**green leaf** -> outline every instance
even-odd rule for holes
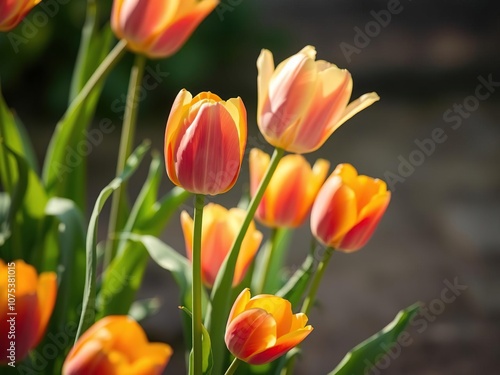
[[[43,179],[50,197],[56,196],[72,199],[83,212],[85,208],[85,174],[87,154],[95,145],[87,139],[87,129],[93,117],[104,82],[100,80],[95,86],[87,97],[80,101],[74,100],[64,115],[57,125],[48,148],[43,169]],[[90,44],[89,57],[86,61],[91,66],[85,66],[85,71],[91,67],[92,72],[103,60],[108,53],[113,35],[108,25],[99,33],[94,34]],[[109,69],[105,70],[101,77],[106,75],[114,64],[110,64]],[[118,61],[118,56],[114,62]]]
[[[203,375],[210,375],[212,371],[213,365],[213,354],[211,348],[211,341],[209,333],[202,323],[202,351],[203,355],[202,360],[202,371]],[[193,351],[191,350],[189,357],[189,374],[193,375]],[[192,320],[192,313],[185,306],[181,306],[180,309],[185,312],[188,317]]]
[[[367,363],[374,365],[380,360],[382,356],[386,354],[391,347],[398,342],[405,328],[413,317],[419,311],[419,305],[415,304],[399,312],[395,319],[392,322],[379,332],[358,345],[351,350],[334,370],[327,375],[344,375],[363,374],[373,367],[367,367]]]
[[[309,282],[314,270],[314,256],[310,253],[299,269],[290,277],[288,282],[275,294],[291,302],[293,310],[297,308],[303,296],[307,290]]]
[[[145,154],[149,148],[149,143],[143,142],[132,154],[128,159],[122,174],[114,179],[102,190],[97,199],[88,226],[86,242],[86,269],[85,286],[82,307],[82,311],[78,329],[75,341],[94,323],[95,319],[96,281],[96,270],[97,266],[96,257],[96,247],[98,222],[100,213],[105,203],[109,197],[123,182],[129,178],[137,168]]]
[[[5,249],[7,240],[9,239],[11,235],[8,218],[9,216],[11,202],[9,194],[4,192],[0,192],[0,248]],[[1,257],[4,259],[6,258]]]
[[[128,241],[126,236],[121,236],[117,254],[104,274],[98,300],[99,313],[101,317],[113,314],[127,314],[141,284],[149,256],[143,245],[136,242]],[[190,194],[179,188],[172,189],[161,201],[157,202],[158,191],[164,171],[163,164],[159,155],[154,153],[148,176],[131,211],[124,229],[124,233],[148,234],[158,236],[177,209]]]

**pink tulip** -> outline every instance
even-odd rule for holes
[[[272,52],[266,50],[262,51],[257,61],[258,73],[258,107],[257,120],[260,130],[268,142],[274,146],[295,153],[306,153],[314,151],[321,147],[334,131],[354,115],[380,99],[376,93],[365,94],[349,104],[353,83],[349,72],[325,61],[315,61],[316,52],[313,46],[307,46],[299,52],[281,63],[275,70]]]

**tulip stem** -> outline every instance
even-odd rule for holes
[[[242,361],[237,358],[234,358],[234,359],[229,367],[225,373],[225,375],[233,375],[241,362]]]
[[[261,277],[260,284],[256,293],[260,294],[270,292],[266,290],[269,271],[270,271],[273,255],[276,247],[277,237],[277,229],[272,227],[270,237],[268,245],[263,255],[264,257]]]
[[[194,222],[193,237],[192,266],[192,311],[193,315],[192,320],[192,338],[193,360],[193,375],[202,375],[202,304],[201,297],[202,287],[201,264],[202,221],[204,201],[204,195],[198,193],[195,198]]]
[[[301,312],[305,314],[309,314],[311,308],[314,303],[318,289],[326,268],[327,268],[329,262],[334,251],[334,248],[328,247],[325,251],[322,259],[319,264],[314,276],[309,292],[302,306]]]
[[[217,374],[222,373],[222,369],[224,357],[224,349],[222,346],[224,342],[224,331],[230,308],[230,300],[232,283],[234,276],[234,271],[242,243],[248,228],[260,203],[266,189],[279,163],[285,152],[283,149],[276,148],[272,156],[266,172],[256,192],[249,205],[244,221],[228,255],[221,266],[212,290],[211,298],[212,302],[208,307],[206,325],[209,329],[212,343],[212,347],[214,360],[214,364],[212,373]]]
[[[137,54],[133,65],[131,71],[123,123],[116,171],[118,177],[123,171],[127,158],[130,156],[135,136],[135,131],[140,98],[139,98],[146,60],[145,55]],[[116,237],[116,233],[121,231],[126,221],[126,190],[127,184],[124,182],[115,192],[112,199],[108,232],[108,239],[104,261],[104,265],[109,265],[116,254],[116,244],[115,240],[109,240]]]

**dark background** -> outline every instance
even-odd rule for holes
[[[246,0],[220,0],[225,5],[206,19],[183,49],[169,60],[148,62],[152,69],[157,68],[170,74],[141,104],[137,141],[151,137],[155,148],[161,150],[165,121],[176,93],[184,86],[193,93],[209,89],[224,98],[242,96],[249,113],[249,143],[261,144],[255,120],[256,96],[256,60],[261,48],[271,48],[278,63],[310,43],[318,49],[318,57],[350,70],[354,80],[353,99],[368,91],[377,91],[382,100],[353,118],[333,135],[320,150],[307,156],[312,161],[321,156],[333,163],[350,162],[362,173],[387,179],[401,176],[392,182],[392,202],[374,237],[364,249],[354,254],[335,254],[321,289],[319,306],[309,316],[315,330],[303,344],[304,354],[300,362],[300,374],[323,374],[334,368],[348,350],[387,324],[400,309],[420,300],[430,312],[409,329],[411,344],[379,367],[382,374],[498,374],[500,338],[500,210],[499,87],[492,87],[488,99],[474,101],[476,87],[482,83],[479,77],[500,83],[500,6],[495,1],[401,1],[385,27],[373,25],[374,14],[386,9],[392,1]],[[15,49],[8,34],[0,35],[0,74],[5,99],[20,115],[33,139],[39,156],[42,160],[55,123],[65,110],[73,62],[77,51],[85,3],[81,0],[71,0],[31,36],[22,24],[12,32],[28,40]],[[89,207],[113,175],[119,141],[120,113],[110,104],[125,97],[132,58],[128,55],[108,79],[94,124],[107,117],[117,126],[89,156]],[[140,297],[159,296],[163,304],[159,314],[143,322],[151,338],[171,343],[177,349],[167,372],[182,373],[183,356],[176,287],[170,275],[152,265]],[[402,160],[416,157],[417,143],[429,138],[440,127],[447,139],[440,143],[411,170],[400,172]],[[307,252],[310,234],[307,223],[295,235],[288,262],[291,268],[298,266]],[[214,200],[227,206],[235,205],[248,179],[248,167],[244,164],[238,184],[232,191]],[[184,253],[178,219],[174,218],[162,239]],[[444,303],[442,292],[455,282],[467,286],[451,303]],[[465,101],[464,118],[454,121],[445,115]],[[363,47],[354,40],[360,29],[371,34]],[[145,171],[141,171],[130,188],[132,197],[137,192]],[[347,57],[341,48],[349,45],[358,50]],[[26,19],[33,22],[40,5]],[[172,186],[165,182],[165,192]]]

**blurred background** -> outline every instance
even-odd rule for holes
[[[271,150],[259,136],[255,120],[256,96],[256,61],[261,48],[269,48],[278,63],[310,43],[317,48],[318,57],[348,69],[354,78],[353,99],[366,92],[377,91],[382,100],[353,118],[336,132],[320,150],[307,156],[311,160],[326,158],[334,165],[345,161],[353,164],[360,173],[385,179],[393,191],[392,202],[374,237],[365,248],[354,254],[335,254],[319,293],[319,303],[309,320],[316,329],[304,343],[298,374],[323,374],[333,369],[349,349],[388,324],[399,310],[419,300],[425,305],[417,324],[410,326],[411,344],[370,374],[497,374],[500,367],[500,123],[500,3],[486,0],[458,1],[240,0],[221,0],[221,6],[201,25],[183,49],[169,60],[149,61],[150,70],[162,73],[158,87],[148,91],[140,107],[137,142],[147,137],[161,151],[165,122],[175,95],[183,86],[194,93],[209,89],[224,98],[242,96],[249,113],[249,145]],[[16,30],[0,36],[0,74],[4,96],[24,122],[34,142],[39,157],[42,161],[54,126],[66,108],[70,79],[78,48],[85,4],[83,0],[58,1],[59,7],[42,26],[36,12],[47,12],[38,6]],[[89,212],[98,193],[114,176],[122,117],[132,57],[127,55],[107,80],[94,125],[109,118],[116,127],[89,155]],[[177,289],[170,274],[151,264],[140,297],[158,296],[163,304],[159,313],[143,322],[151,339],[171,343],[176,351],[167,373],[185,373]],[[311,235],[307,224],[295,232],[287,263],[291,269],[298,267],[307,253]],[[248,182],[248,167],[245,163],[237,186],[230,192],[213,200],[229,207],[236,205]],[[161,238],[184,254],[184,244],[178,218],[174,218]],[[136,195],[147,169],[146,163],[130,185],[130,196]],[[101,233],[105,233],[106,218],[102,219]],[[165,180],[164,193],[172,186]],[[189,203],[183,209],[193,211]]]

